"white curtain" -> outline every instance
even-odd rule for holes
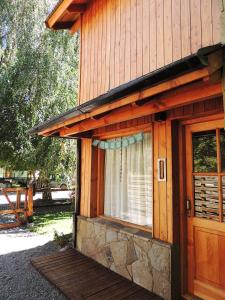
[[[143,141],[141,141],[124,148],[113,150],[105,150],[105,189],[104,214],[113,217],[136,224],[146,226],[152,226],[152,133],[145,133]]]

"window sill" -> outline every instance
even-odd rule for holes
[[[137,225],[123,221],[108,217],[109,216],[100,215],[102,216],[98,216],[98,218],[95,218],[95,222],[96,221],[107,226],[113,227],[114,228],[122,233],[123,232],[127,234],[134,235],[141,237],[148,240],[152,238],[152,230],[151,228],[138,225]]]

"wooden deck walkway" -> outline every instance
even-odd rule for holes
[[[115,299],[118,300],[122,299],[137,300],[160,300],[161,298],[155,295],[117,274],[109,270],[93,260],[81,254],[72,248],[63,252],[58,252],[47,256],[35,258],[31,260],[32,265],[53,284],[69,299],[80,300],[88,299],[89,300],[111,300]]]

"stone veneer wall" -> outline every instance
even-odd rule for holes
[[[171,299],[171,246],[165,243],[152,239],[150,234],[133,228],[128,228],[116,223],[110,222],[100,218],[87,218],[79,216],[78,218],[77,229],[77,250],[94,259],[99,263],[145,288],[166,299]]]

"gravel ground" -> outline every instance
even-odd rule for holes
[[[26,228],[19,227],[14,229],[2,230],[0,232],[0,300],[65,300],[66,298],[61,294],[44,278],[34,269],[30,263],[30,259],[33,257],[46,255],[59,250],[57,246],[52,242],[48,236],[47,236],[29,232]]]

